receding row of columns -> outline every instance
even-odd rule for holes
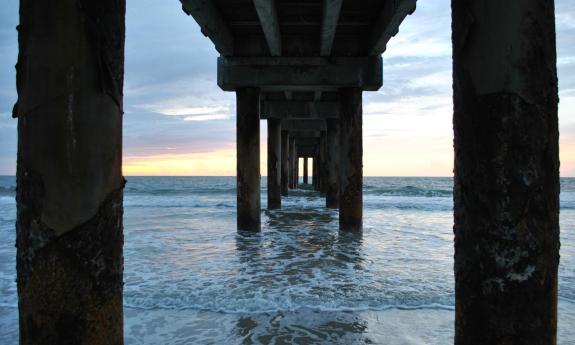
[[[341,114],[339,119],[327,119],[327,131],[322,131],[315,147],[313,170],[313,188],[326,198],[326,207],[339,209],[340,229],[346,231],[360,231],[362,226],[362,90],[358,88],[343,88],[339,90]],[[238,230],[257,231],[261,230],[260,172],[259,167],[260,151],[259,125],[260,117],[259,100],[260,92],[259,88],[241,88],[236,91],[237,101],[237,222]],[[298,188],[299,176],[298,136],[282,129],[281,119],[271,118],[267,120],[268,126],[268,171],[267,187],[268,209],[281,209],[281,196],[288,196],[289,190]],[[308,184],[308,156],[304,156],[303,183]]]

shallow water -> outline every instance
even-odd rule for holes
[[[266,190],[262,186],[262,232],[258,234],[236,233],[235,228],[235,179],[230,177],[129,177],[125,193],[125,341],[130,344],[190,344],[315,343],[443,344],[452,342],[454,292],[453,287],[452,178],[364,178],[364,230],[362,235],[338,233],[337,211],[323,208],[325,200],[309,189],[299,189],[283,200],[282,210],[265,211]],[[0,244],[0,333],[0,343],[8,344],[17,342],[17,322],[15,272],[13,178],[0,178],[0,234],[4,239]],[[575,179],[563,179],[561,199],[561,258],[560,273],[559,344],[575,344],[575,332],[568,326],[575,323]]]

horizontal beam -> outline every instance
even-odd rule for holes
[[[309,58],[289,57],[218,57],[218,84],[223,91],[234,91],[239,88],[248,87],[258,87],[265,91],[314,90],[331,91],[346,87],[356,87],[368,91],[377,91],[381,86],[383,77],[381,56],[373,56],[369,57],[343,57],[333,58],[313,57]]]
[[[284,21],[280,22],[280,27],[314,27],[321,28],[322,22],[316,20],[304,21],[294,21]],[[340,20],[336,23],[338,27],[366,27],[370,26],[370,23],[366,21],[356,20],[348,20],[344,21]],[[261,22],[253,20],[235,20],[231,19],[233,20],[229,22],[231,27],[232,26],[244,27],[249,26],[259,26]]]
[[[233,55],[234,49],[234,39],[229,27],[221,15],[218,9],[213,5],[213,1],[209,0],[180,0],[182,4],[182,9],[187,15],[191,15],[201,28],[201,32],[213,42],[217,51],[224,56],[228,56]]]
[[[319,131],[289,131],[289,136],[295,138],[296,138],[296,145],[298,139],[307,138],[320,138],[321,132]]]
[[[262,104],[260,117],[261,119],[278,118],[286,120],[289,119],[314,119],[339,118],[340,109],[338,101],[320,101],[316,102],[312,101],[263,101]]]
[[[282,50],[281,38],[275,0],[253,0],[255,8],[259,18],[260,23],[270,51],[271,56],[281,56]]]
[[[317,151],[317,146],[310,146],[308,145],[300,146],[298,144],[297,149],[297,153],[299,157],[313,157],[316,155]]]
[[[296,141],[296,147],[302,146],[310,146],[317,147],[315,146],[319,145],[319,138],[309,138],[301,137],[297,140]]]
[[[398,33],[400,25],[408,14],[412,14],[415,10],[416,6],[416,0],[387,0],[372,30],[370,37],[368,55],[381,55],[386,50],[386,46],[389,40]]]
[[[282,123],[282,129],[287,130],[291,132],[302,131],[327,131],[327,126],[325,120],[283,120]]]
[[[331,53],[332,47],[339,18],[343,0],[323,0],[323,13],[322,18],[320,55],[323,56],[329,56]]]

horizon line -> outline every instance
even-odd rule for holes
[[[237,175],[123,175],[123,177],[237,177]],[[448,176],[444,175],[363,175],[363,177],[405,177],[428,178],[453,178],[453,175]],[[0,174],[0,177],[16,177],[16,175],[8,175]],[[575,176],[564,176],[560,175],[560,178],[575,178]],[[267,175],[261,175],[261,177],[267,177]],[[300,176],[301,179],[304,176]]]

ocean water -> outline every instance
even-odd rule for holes
[[[235,177],[128,177],[125,193],[125,284],[124,299],[126,344],[452,344],[454,312],[452,178],[366,177],[364,181],[364,232],[360,235],[338,233],[337,211],[324,208],[324,199],[307,187],[291,191],[280,210],[267,212],[265,182],[262,177],[262,232],[258,234],[236,233],[235,194]],[[17,297],[15,279],[15,182],[14,177],[0,177],[0,344],[17,344]],[[561,261],[559,273],[559,344],[575,344],[575,179],[561,179]]]

